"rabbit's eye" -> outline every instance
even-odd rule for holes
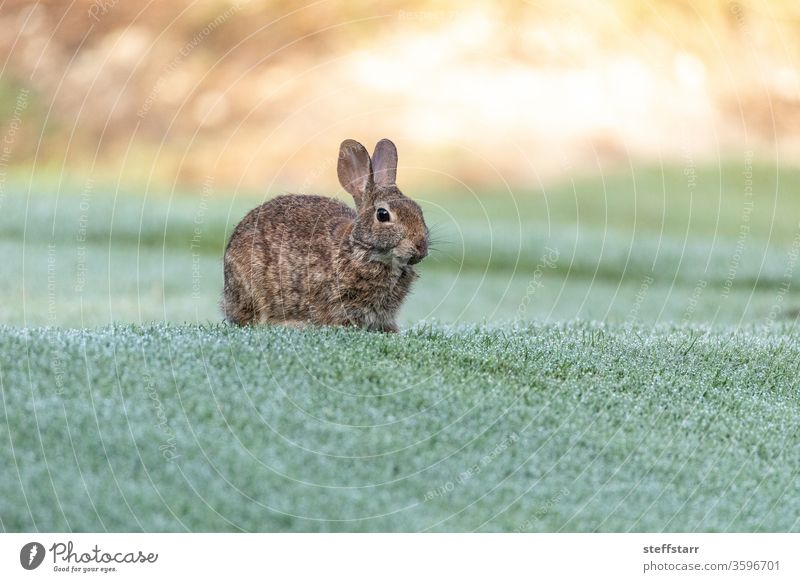
[[[378,208],[376,212],[376,217],[379,222],[389,222],[391,217],[389,211],[384,208]]]

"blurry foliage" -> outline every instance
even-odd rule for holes
[[[11,164],[96,173],[199,184],[211,174],[220,182],[277,189],[305,184],[313,190],[336,186],[331,160],[341,139],[353,136],[368,142],[390,135],[401,145],[402,163],[412,167],[436,168],[449,176],[438,188],[459,183],[531,182],[545,175],[639,158],[679,157],[684,153],[714,159],[721,150],[800,148],[800,84],[796,63],[800,53],[800,5],[792,2],[658,0],[649,2],[520,1],[516,2],[340,1],[294,4],[276,1],[185,0],[139,3],[116,0],[40,1],[9,0],[0,7],[0,56],[5,64],[0,77],[0,116],[9,117],[18,87],[28,87],[38,106],[28,108]],[[407,179],[422,182],[436,177],[409,173]]]

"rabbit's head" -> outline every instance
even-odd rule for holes
[[[354,197],[357,215],[351,234],[352,243],[372,250],[374,258],[387,262],[394,260],[404,263],[417,264],[428,254],[428,230],[420,207],[399,190],[395,183],[398,158],[395,145],[389,139],[383,139],[377,143],[372,158],[362,144],[348,139],[341,143],[338,164],[338,176],[342,187]]]

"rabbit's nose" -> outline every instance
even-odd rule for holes
[[[417,264],[427,256],[428,250],[427,240],[423,240],[415,245],[415,252],[413,256],[409,259],[409,264]]]

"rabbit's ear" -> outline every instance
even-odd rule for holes
[[[398,161],[397,149],[394,143],[387,139],[382,139],[377,143],[372,157],[373,163],[373,179],[377,185],[385,187],[395,185],[396,181],[396,173]]]
[[[364,146],[355,140],[348,139],[343,141],[340,147],[337,170],[340,183],[344,189],[354,197],[357,206],[361,205],[367,191],[372,185],[372,167],[369,155]]]

